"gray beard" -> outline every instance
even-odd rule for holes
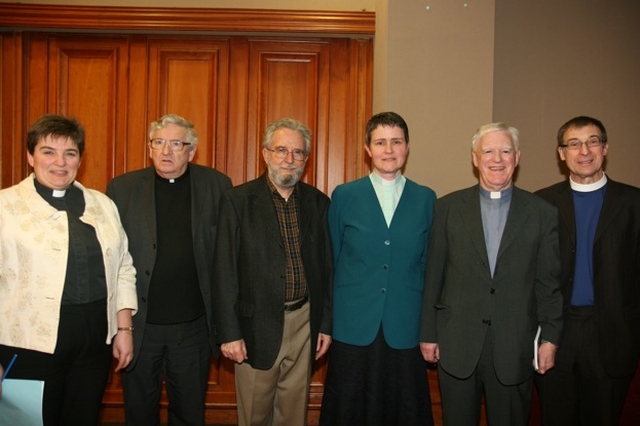
[[[297,169],[295,173],[291,175],[288,174],[286,175],[280,173],[275,169],[269,166],[269,174],[274,183],[278,186],[285,188],[289,188],[295,186],[298,182],[304,170],[305,169]]]

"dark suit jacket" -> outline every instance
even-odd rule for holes
[[[137,274],[138,313],[133,317],[134,331],[134,353],[140,353],[146,321],[149,286],[156,259],[157,230],[155,208],[155,168],[149,167],[144,169],[127,173],[115,178],[108,184],[107,194],[117,205],[122,222],[129,239],[129,250],[132,255]],[[191,217],[194,253],[200,287],[210,330],[210,341],[215,355],[219,354],[214,333],[212,305],[212,265],[214,244],[218,220],[219,199],[222,193],[232,186],[230,178],[215,169],[189,163],[191,184]],[[128,371],[134,367],[138,357],[134,357],[132,363],[127,367]]]
[[[281,345],[284,325],[285,279],[286,259],[277,216],[266,180],[268,176],[264,174],[259,178],[226,191],[222,197],[214,267],[214,310],[219,344],[244,339],[248,354],[248,363],[255,369],[267,369],[272,367]],[[298,185],[299,207],[300,247],[307,283],[310,304],[311,352],[314,357],[318,333],[331,334],[331,306],[332,270],[330,240],[327,223],[329,198],[314,187],[301,182]]]
[[[632,375],[637,365],[640,349],[640,189],[608,179],[604,201],[597,226],[593,249],[594,307],[598,339],[594,342],[598,347],[605,371],[612,377],[618,377]],[[574,257],[576,240],[575,218],[572,192],[569,182],[565,181],[541,190],[536,193],[556,206],[560,214],[560,243],[562,270],[561,285],[565,309],[569,307],[572,295],[575,261]]]
[[[550,205],[531,193],[514,188],[507,220],[499,248],[494,275],[491,276],[482,223],[478,186],[448,194],[437,201],[427,259],[421,333],[421,342],[438,343],[440,348],[440,366],[451,375],[465,379],[474,372],[484,345],[486,332],[491,327],[494,366],[499,380],[506,385],[522,383],[532,376],[533,343],[538,325],[542,326],[542,338],[555,343],[559,342],[562,323],[562,302],[559,286],[560,267],[557,211]]]
[[[332,240],[335,270],[334,287],[334,317],[333,338],[341,342],[361,346],[369,345],[374,340],[382,324],[387,345],[395,349],[407,349],[416,347],[419,342],[420,315],[424,283],[425,262],[436,196],[432,190],[407,179],[390,226],[386,222],[370,177],[366,177],[338,186],[333,193],[329,214],[329,223]]]

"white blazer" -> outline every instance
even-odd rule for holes
[[[56,347],[62,296],[66,272],[69,240],[67,213],[55,209],[37,193],[34,183],[35,176],[31,175],[21,182],[0,192],[0,344],[48,353],[53,353]],[[107,306],[108,328],[105,332],[105,340],[108,345],[117,331],[117,312],[123,309],[137,310],[136,273],[128,248],[128,240],[120,222],[116,206],[107,196],[97,191],[86,188],[77,182],[73,184],[83,191],[86,207],[80,220],[94,227],[102,250],[107,286]]]

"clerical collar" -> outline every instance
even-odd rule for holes
[[[606,185],[607,181],[606,174],[603,173],[603,175],[599,181],[593,183],[587,184],[582,184],[574,182],[571,178],[569,179],[570,183],[571,189],[578,192],[592,192],[602,188]]]
[[[36,190],[43,198],[47,199],[51,197],[56,198],[63,198],[66,194],[66,189],[60,190],[50,188],[46,186],[39,182],[34,175],[34,183]]]
[[[384,186],[392,187],[397,185],[405,179],[403,175],[401,174],[399,175],[395,178],[391,180],[386,180],[381,178],[377,173],[373,172],[370,175],[370,179],[371,179],[376,183],[381,185]]]
[[[160,175],[156,171],[155,175],[157,180],[164,183],[171,184],[182,181],[182,180],[187,179],[190,174],[190,168],[188,164],[187,167],[185,171],[181,176],[174,178],[165,178]]]
[[[511,186],[501,191],[489,191],[481,186],[479,186],[480,191],[480,195],[485,198],[494,200],[505,199],[510,199],[513,192],[513,184]]]

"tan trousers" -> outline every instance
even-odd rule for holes
[[[281,347],[273,366],[268,370],[258,370],[245,363],[235,365],[235,378],[239,426],[306,426],[306,418],[311,367],[309,311],[309,302],[294,312],[285,312],[285,320]]]

